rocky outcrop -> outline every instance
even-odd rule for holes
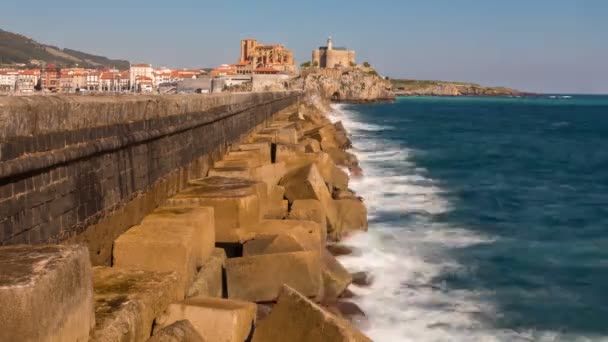
[[[393,100],[395,96],[391,89],[390,82],[380,77],[372,70],[366,71],[354,68],[355,69],[333,70],[328,70],[331,72],[324,72],[321,70],[303,75],[303,89],[310,94],[319,94],[322,98],[329,99],[336,102],[369,102]]]
[[[470,83],[435,81],[403,80],[392,80],[393,91],[396,95],[409,96],[523,96],[528,94],[514,89],[503,87],[488,87]]]

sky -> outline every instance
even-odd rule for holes
[[[235,63],[239,57],[240,39],[251,37],[265,43],[281,43],[294,50],[297,64],[311,59],[312,50],[326,43],[327,36],[331,35],[335,46],[345,46],[356,51],[357,62],[369,61],[381,74],[395,78],[467,81],[496,86],[507,86],[526,91],[553,93],[608,93],[608,0],[410,0],[342,1],[328,0],[284,1],[264,0],[237,1],[225,0],[207,1],[107,0],[103,1],[29,0],[2,0],[0,7],[0,28],[29,36],[40,42],[121,59],[172,67],[214,67],[224,63]]]

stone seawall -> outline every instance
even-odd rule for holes
[[[236,142],[272,117],[276,113],[298,102],[300,94],[296,92],[270,92],[262,93],[173,96],[105,96],[101,97],[63,96],[8,97],[0,99],[0,215],[0,245],[35,244],[68,241],[83,241],[88,243],[93,264],[109,264],[112,241],[129,227],[137,223],[149,212],[185,186],[188,180],[206,175],[210,164],[224,152],[228,144]]]

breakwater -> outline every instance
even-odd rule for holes
[[[27,232],[27,240],[4,239],[0,252],[0,283],[0,326],[9,338],[27,340],[163,341],[172,336],[189,336],[182,340],[273,341],[369,341],[341,313],[340,300],[353,278],[325,247],[354,231],[367,230],[366,205],[348,188],[349,178],[346,168],[359,173],[357,158],[345,151],[351,144],[342,124],[329,122],[320,107],[298,93],[285,93],[235,94],[224,97],[153,97],[112,99],[106,109],[93,112],[93,118],[62,115],[63,123],[45,119],[45,110],[33,110],[25,102],[19,110],[0,106],[3,120],[11,113],[30,113],[19,123],[6,124],[2,137],[12,148],[2,149],[4,185],[11,184],[12,194],[0,203],[26,196],[21,210],[31,212],[29,191],[14,193],[14,182],[31,183],[34,194],[55,183],[75,182],[73,194],[67,196],[54,189],[50,202],[82,203],[84,214],[81,224],[61,226],[60,233],[43,238]],[[65,112],[74,114],[96,98],[73,106],[70,99],[50,98],[64,106],[51,112],[56,117]],[[103,180],[117,176],[119,197]],[[68,129],[57,138],[39,138],[53,132],[52,127]],[[34,177],[49,172],[49,181],[38,187]],[[201,99],[215,99],[217,106],[203,106]],[[13,142],[29,139],[44,142],[21,145]],[[117,125],[112,109],[124,115]],[[62,140],[78,131],[76,140]],[[119,108],[138,108],[127,114]],[[105,165],[116,161],[115,169]],[[120,188],[125,180],[131,187]],[[65,174],[53,169],[66,168]]]

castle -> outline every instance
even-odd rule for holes
[[[323,46],[316,50],[313,50],[312,57],[313,65],[317,66],[321,68],[325,68],[348,67],[355,63],[355,50],[348,50],[343,47],[333,47],[332,40],[330,36],[327,41],[327,46]]]
[[[245,39],[241,41],[241,55],[239,61],[239,65],[245,65],[250,64],[253,69],[266,69],[271,68],[280,71],[292,73],[296,71],[293,55],[293,51],[279,44],[267,45],[262,44],[254,39]]]

